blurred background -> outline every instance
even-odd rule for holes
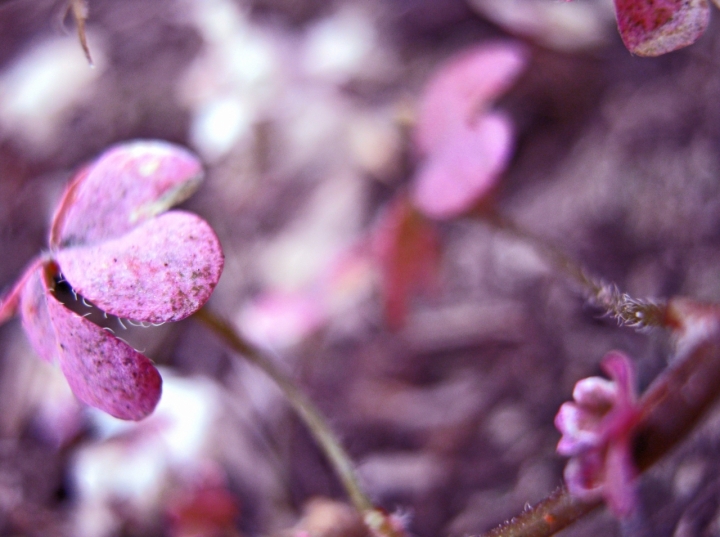
[[[7,290],[35,255],[47,248],[48,225],[62,188],[79,167],[116,142],[138,138],[159,138],[188,146],[206,163],[206,183],[184,206],[207,219],[218,233],[226,253],[225,272],[209,304],[249,338],[273,352],[323,410],[355,461],[366,489],[378,504],[403,516],[413,536],[460,536],[483,532],[545,497],[560,484],[564,461],[555,454],[554,416],[578,379],[599,373],[599,359],[612,348],[636,358],[643,387],[665,366],[669,347],[662,333],[626,330],[584,303],[577,289],[530,245],[474,216],[433,223],[441,245],[436,285],[407,298],[407,314],[396,327],[386,322],[382,266],[356,251],[411,183],[420,159],[410,140],[422,88],[445,59],[467,47],[498,39],[522,42],[529,50],[526,70],[494,106],[508,113],[515,127],[515,150],[492,201],[498,211],[557,246],[594,273],[638,297],[684,296],[720,301],[720,46],[717,11],[706,34],[690,48],[655,59],[633,58],[619,41],[611,1],[485,0],[88,0],[87,38],[95,67],[88,66],[64,2],[51,0],[0,1],[0,289]],[[11,536],[293,536],[332,537],[365,535],[324,458],[271,381],[237,357],[192,318],[170,326],[130,329],[122,335],[163,369],[164,396],[155,414],[140,424],[123,423],[77,405],[60,373],[35,357],[16,318],[0,328],[0,534]],[[644,512],[653,536],[720,534],[720,414],[715,411],[681,448],[642,478]],[[616,521],[599,509],[564,535],[620,535]]]

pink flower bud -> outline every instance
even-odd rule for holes
[[[640,416],[634,384],[634,369],[629,357],[615,350],[603,358],[602,367],[611,380],[595,377],[579,380],[573,391],[574,402],[567,402],[562,405],[555,419],[555,425],[562,434],[556,451],[562,455],[571,457],[565,469],[565,481],[570,492],[580,498],[588,500],[603,498],[616,516],[623,517],[631,513],[635,505],[634,481],[637,474],[631,455],[632,435]]]

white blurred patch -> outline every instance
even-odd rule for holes
[[[234,3],[226,0],[199,1],[186,0],[192,20],[206,42],[205,50],[192,64],[180,86],[181,99],[189,105],[193,112],[191,128],[191,142],[206,160],[215,161],[227,155],[235,146],[248,142],[253,131],[253,126],[261,120],[263,112],[275,101],[282,87],[283,71],[278,47],[280,42],[273,33],[252,25]]]
[[[537,0],[469,0],[468,4],[477,11],[512,33],[517,33],[533,39],[543,45],[559,50],[568,52],[595,48],[604,44],[609,40],[614,19],[613,4],[608,0],[600,0],[580,2],[572,2]]]
[[[220,409],[218,389],[211,380],[204,378],[187,378],[175,376],[169,369],[159,368],[163,379],[162,397],[154,413],[141,422],[132,422],[117,419],[101,411],[90,408],[91,418],[102,439],[108,439],[127,433],[139,433],[164,446],[167,455],[166,462],[170,465],[189,464],[204,454],[209,433]]]
[[[0,77],[0,124],[2,128],[23,140],[33,152],[42,154],[51,150],[50,144],[58,126],[70,109],[87,97],[93,84],[103,71],[104,57],[99,38],[91,37],[92,51],[95,67],[90,67],[75,36],[50,38],[35,45],[14,62]]]
[[[163,394],[159,405],[151,416],[138,423],[119,420],[94,409],[89,409],[90,416],[98,431],[101,441],[78,449],[72,468],[72,474],[78,494],[78,507],[75,522],[75,536],[100,537],[114,534],[121,520],[113,506],[123,505],[125,515],[141,521],[147,521],[157,514],[159,504],[172,475],[185,476],[204,471],[210,459],[213,443],[213,433],[220,411],[220,395],[218,389],[210,379],[177,377],[163,369]]]
[[[373,22],[364,11],[349,6],[341,9],[333,15],[315,24],[308,32],[303,55],[303,68],[311,76],[325,79],[340,83],[360,74],[367,69],[369,62],[376,50],[377,33]]]
[[[221,42],[232,37],[238,28],[242,25],[243,18],[235,3],[228,0],[184,0],[188,10],[182,10],[180,11],[192,13],[191,18],[201,32],[204,39],[209,42]]]
[[[212,162],[229,153],[241,137],[248,135],[251,131],[254,119],[253,114],[246,102],[228,97],[209,101],[200,106],[192,122],[190,133],[191,142],[206,159]]]
[[[331,88],[319,85],[300,85],[287,95],[278,110],[283,130],[281,134],[285,150],[283,156],[283,168],[291,171],[318,164],[333,165],[338,162],[341,166],[344,162],[343,131],[349,108],[348,103]]]

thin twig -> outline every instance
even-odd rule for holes
[[[69,0],[68,8],[71,12],[76,24],[78,37],[82,48],[88,62],[91,67],[94,66],[87,40],[86,29],[85,27],[88,16],[88,9],[86,0]]]

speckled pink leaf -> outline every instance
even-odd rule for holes
[[[626,46],[632,53],[642,56],[656,56],[682,48],[695,42],[705,30],[709,22],[710,10],[707,0],[615,0],[619,32]]]
[[[197,158],[185,149],[162,141],[141,141],[127,142],[110,149],[79,173],[67,187],[54,218],[50,235],[50,248],[90,244],[117,237],[182,201],[194,192],[202,177],[202,168]]]
[[[21,280],[23,283],[21,296],[20,309],[23,327],[32,347],[41,358],[48,362],[53,363],[57,360],[59,351],[56,337],[48,310],[47,299],[49,292],[45,274],[46,264],[36,263],[26,273]]]
[[[486,109],[492,101],[504,93],[513,83],[526,64],[527,56],[525,48],[517,43],[506,41],[499,41],[479,45],[460,54],[439,70],[428,84],[420,101],[417,127],[415,133],[415,142],[421,153],[428,153],[432,151],[459,128],[467,127],[475,118],[477,114]]]
[[[220,244],[214,232],[206,222],[196,215],[180,211],[172,211],[147,221],[122,237],[96,245],[62,249],[57,252],[57,260],[65,277],[76,291],[105,311],[123,318],[153,322],[177,321],[194,313],[207,301],[221,275],[224,259]]]
[[[157,370],[149,359],[107,331],[66,308],[49,292],[47,298],[47,307],[58,341],[60,366],[74,394],[80,401],[104,411],[117,418],[129,420],[140,420],[152,412],[160,399],[162,380]]]
[[[511,122],[506,116],[496,113],[482,116],[472,129],[466,128],[458,130],[433,152],[421,166],[416,177],[411,195],[413,202],[418,209],[428,217],[439,219],[453,218],[467,211],[494,187],[500,174],[508,163],[513,147],[513,131]]]

